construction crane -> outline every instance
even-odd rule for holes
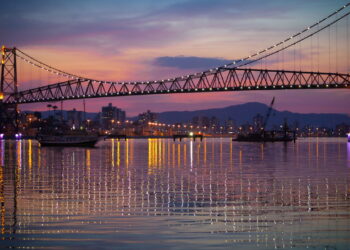
[[[274,96],[267,111],[265,117],[263,125],[263,127],[262,131],[265,131],[265,129],[267,125],[267,123],[270,117],[272,110],[275,99],[275,98]]]

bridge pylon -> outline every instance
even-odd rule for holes
[[[18,92],[17,73],[16,48],[7,48],[4,46],[2,46],[1,51],[1,70],[0,93],[0,133],[4,133],[9,135],[13,135],[14,133],[18,132],[19,123],[18,114],[18,104],[7,104],[2,101],[9,95],[14,95]]]

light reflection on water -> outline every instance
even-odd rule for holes
[[[67,247],[102,248],[128,247],[143,248],[224,248],[231,247],[252,249],[326,247],[346,248],[349,244],[350,216],[350,145],[342,139],[300,139],[295,144],[271,143],[266,144],[233,142],[228,139],[206,139],[202,142],[186,140],[181,142],[174,142],[169,139],[147,139],[122,141],[112,140],[99,143],[97,148],[41,148],[36,141],[0,141],[0,165],[1,237],[0,246],[11,247],[40,247],[44,248]]]

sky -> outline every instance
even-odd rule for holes
[[[19,0],[15,1],[3,1],[1,5],[2,13],[0,17],[0,43],[9,47],[15,46],[32,56],[48,64],[65,71],[95,79],[117,81],[142,81],[163,79],[196,72],[225,64],[235,59],[241,58],[267,47],[292,35],[326,16],[348,2],[340,0],[245,0],[166,0],[162,1],[146,0],[95,0],[59,0]],[[350,89],[341,90],[308,90],[225,92],[194,94],[179,94],[86,99],[87,111],[96,112],[110,102],[126,111],[129,117],[149,109],[155,112],[215,108],[255,101],[269,104],[272,98],[276,96],[275,109],[304,113],[350,113]],[[312,52],[313,67],[317,62],[323,70],[349,73],[349,65],[344,65],[349,56],[348,52],[339,52],[348,45],[343,34],[337,35],[337,58],[342,58],[336,67],[334,62],[327,67],[328,60],[325,54],[326,44],[321,45],[321,49]],[[43,83],[28,79],[31,74],[24,70],[23,76],[19,76],[20,89],[24,89],[36,86]],[[46,103],[21,105],[21,110],[46,110]],[[63,104],[65,109],[78,108],[80,111],[83,107],[82,101],[68,101]],[[310,56],[301,51],[304,64],[310,64]],[[325,39],[326,35],[311,40],[311,46]],[[289,67],[287,62],[283,66],[275,64],[276,67]],[[304,49],[308,47],[310,43],[305,43]]]

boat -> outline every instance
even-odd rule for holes
[[[98,142],[99,138],[98,136],[92,135],[38,135],[37,139],[41,145],[42,146],[60,146],[69,147],[67,146],[76,147],[94,147],[97,142]]]
[[[293,134],[293,136],[286,134],[281,135],[273,133],[251,133],[246,135],[242,134],[238,135],[237,137],[233,139],[233,141],[246,142],[287,142],[294,141],[297,139],[296,138]]]
[[[259,131],[247,133],[248,134],[238,134],[237,137],[232,139],[233,141],[246,142],[287,142],[294,141],[295,143],[296,137],[296,132],[294,131],[290,131],[287,123],[285,119],[285,123],[283,126],[283,130],[281,131],[268,131],[264,129],[267,127],[267,124],[272,111],[273,105],[275,100],[274,96],[267,111],[262,127]]]

